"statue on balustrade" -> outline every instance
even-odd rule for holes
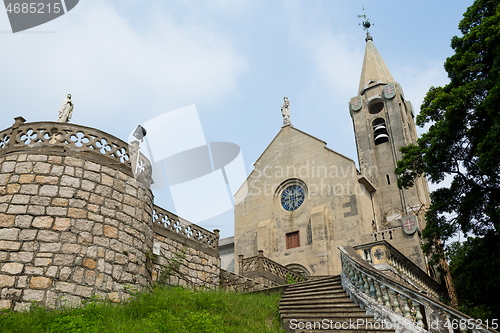
[[[61,107],[59,111],[58,120],[58,122],[69,122],[71,118],[73,109],[73,103],[71,100],[71,94],[68,94],[66,98],[65,98]]]

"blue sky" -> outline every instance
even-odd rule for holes
[[[294,126],[327,142],[329,147],[357,161],[352,125],[347,106],[349,99],[357,94],[365,44],[365,33],[359,25],[363,7],[374,25],[370,30],[377,48],[396,81],[400,83],[417,112],[428,87],[448,83],[442,64],[453,52],[449,46],[451,37],[458,34],[458,23],[471,1],[454,0],[430,1],[359,1],[313,0],[289,1],[267,0],[146,1],[124,0],[118,1],[82,0],[72,11],[55,20],[21,33],[12,34],[6,12],[0,10],[0,37],[2,48],[0,55],[0,127],[4,129],[12,125],[14,117],[22,115],[30,122],[57,119],[57,113],[66,94],[71,92],[75,106],[71,123],[98,128],[125,140],[136,125],[163,113],[192,104],[196,105],[207,141],[233,142],[240,145],[248,175],[253,164],[282,126],[281,106],[284,95],[289,98],[291,106],[291,121]],[[209,229],[220,228],[222,237],[233,235],[232,210],[200,225]],[[167,190],[155,191],[157,205],[175,211]]]

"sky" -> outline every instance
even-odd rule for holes
[[[292,125],[327,142],[328,147],[357,161],[353,129],[348,107],[349,99],[357,95],[365,45],[365,31],[359,25],[363,7],[373,25],[370,30],[374,43],[394,78],[401,86],[417,112],[428,88],[449,82],[442,63],[454,53],[450,46],[451,37],[459,35],[458,24],[472,0],[413,1],[261,0],[150,1],[128,0],[82,0],[71,11],[52,21],[25,31],[13,34],[5,11],[0,10],[0,130],[12,126],[14,117],[23,116],[28,122],[56,120],[63,98],[71,92],[74,105],[72,123],[97,128],[125,140],[137,125],[170,111],[195,104],[207,142],[230,142],[240,146],[247,176],[257,159],[281,128],[283,122],[280,109],[285,95],[290,99]],[[223,238],[234,234],[233,211],[229,211],[198,224],[210,230],[219,228]],[[154,191],[156,205],[176,213],[169,189]],[[205,192],[192,195],[210,195]]]

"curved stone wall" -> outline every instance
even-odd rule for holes
[[[65,299],[79,304],[81,299],[96,295],[116,301],[128,296],[123,286],[130,285],[139,290],[150,282],[150,272],[147,267],[147,253],[152,250],[153,236],[152,216],[153,208],[153,197],[151,191],[133,178],[132,174],[125,173],[123,166],[115,167],[108,161],[93,159],[80,152],[70,154],[62,152],[49,153],[40,149],[41,153],[10,150],[0,157],[0,308],[19,310],[29,307],[30,301],[37,301],[51,308],[58,306]]]

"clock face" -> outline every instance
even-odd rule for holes
[[[288,187],[282,192],[281,197],[281,204],[284,209],[288,211],[293,211],[297,209],[301,206],[305,199],[305,193],[303,188],[299,185],[293,185]]]

